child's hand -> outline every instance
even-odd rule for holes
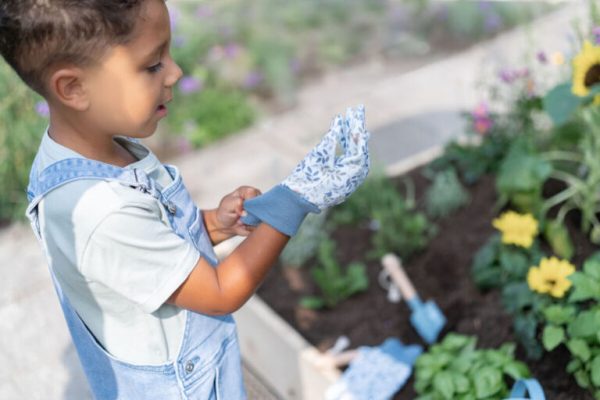
[[[243,204],[244,200],[254,198],[262,193],[257,189],[249,186],[242,186],[231,193],[222,198],[216,212],[216,218],[219,226],[219,230],[224,233],[234,235],[247,236],[255,228],[245,224],[239,219],[247,213],[243,208]]]

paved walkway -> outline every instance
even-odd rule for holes
[[[406,73],[398,73],[377,61],[327,76],[302,90],[297,109],[265,120],[244,132],[205,149],[189,154],[174,161],[181,168],[186,184],[201,207],[215,207],[222,195],[242,184],[250,184],[265,190],[283,178],[318,140],[327,128],[333,115],[343,111],[348,106],[362,103],[366,105],[368,129],[373,133],[371,147],[374,159],[389,168],[405,157],[444,142],[462,132],[461,111],[472,108],[480,98],[475,85],[484,70],[518,61],[533,41],[540,44],[538,48],[547,52],[569,50],[565,35],[575,16],[584,17],[586,9],[580,2],[570,5],[564,10],[539,20],[531,30],[520,29],[456,55]],[[19,224],[0,231],[0,272],[3,277],[0,286],[0,384],[0,400],[25,399],[86,399],[90,396],[67,332],[41,253],[28,227]],[[248,379],[261,390],[260,383],[250,374]]]

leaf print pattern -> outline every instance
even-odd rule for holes
[[[365,126],[365,111],[363,105],[353,108],[348,108],[344,119],[340,114],[334,118],[330,128],[321,141],[296,167],[290,176],[285,179],[282,184],[295,192],[322,210],[341,203],[362,184],[369,172],[370,164],[368,149],[368,142],[370,135]],[[342,154],[336,157],[336,147],[340,143]]]

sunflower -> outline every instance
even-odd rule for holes
[[[582,51],[573,59],[573,77],[572,94],[583,97],[588,95],[591,87],[596,84],[600,83],[600,46],[594,46],[590,41],[585,41]],[[600,94],[594,97],[594,104],[600,104]]]
[[[507,211],[500,216],[500,217],[493,220],[493,226],[502,233],[502,242],[505,244],[511,244],[526,248],[531,247],[534,239],[538,232],[538,221],[530,214],[519,214],[513,211]]]
[[[530,268],[527,277],[528,284],[531,290],[541,293],[547,293],[556,298],[562,298],[568,289],[572,286],[572,282],[567,277],[575,272],[575,267],[566,260],[560,260],[555,257],[550,258],[542,258],[539,266]]]

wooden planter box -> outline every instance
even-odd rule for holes
[[[323,400],[326,389],[340,377],[341,371],[327,362],[317,349],[309,343],[263,301],[257,296],[253,296],[234,316],[237,323],[242,356],[246,365],[262,379],[281,398],[287,400]],[[443,147],[436,147],[410,157],[386,168],[386,174],[391,177],[397,176],[433,160],[442,153]],[[224,243],[217,248],[217,254],[222,258],[234,249],[238,242]]]

